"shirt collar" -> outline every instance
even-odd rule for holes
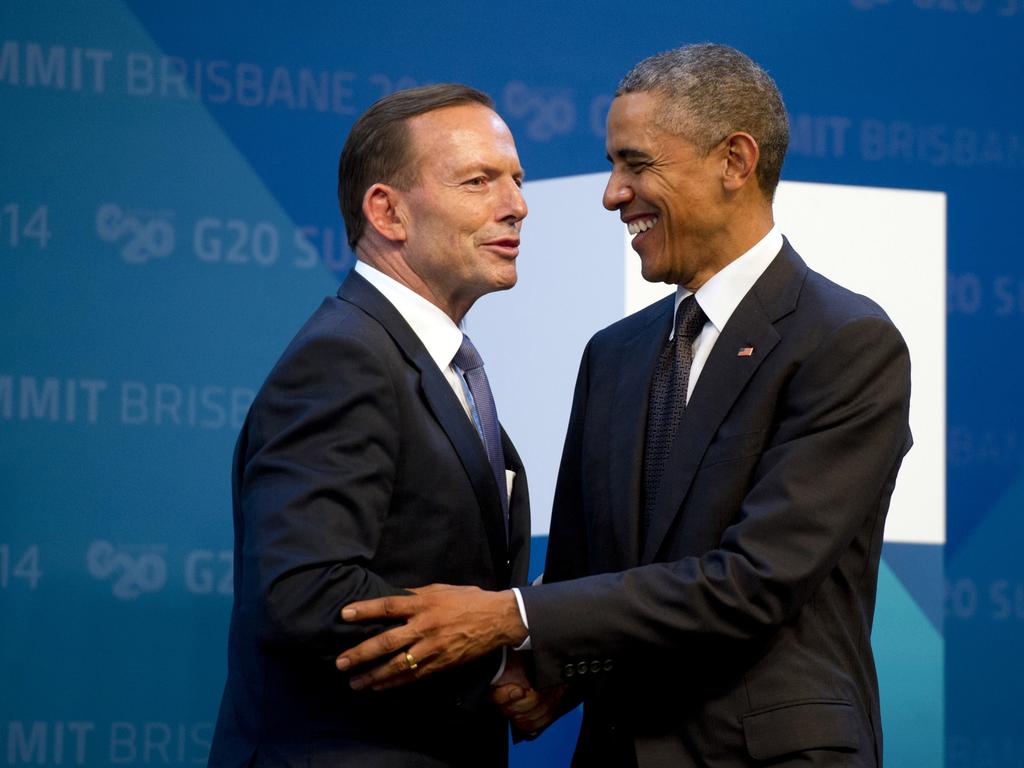
[[[697,302],[719,334],[740,302],[767,268],[782,248],[783,237],[777,223],[765,236],[746,252],[731,262],[709,279],[696,293]],[[693,292],[679,285],[675,297],[675,309],[677,310],[682,300]]]
[[[398,281],[366,263],[357,260],[355,270],[386,297],[412,329],[440,369],[447,370],[462,343],[463,331],[443,310]]]

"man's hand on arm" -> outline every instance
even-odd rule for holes
[[[405,619],[404,623],[383,632],[340,654],[336,660],[337,669],[345,671],[382,659],[377,665],[353,676],[349,683],[353,689],[371,688],[381,690],[407,684],[422,677],[472,660],[503,646],[518,646],[529,634],[521,619],[515,597],[511,591],[491,592],[468,586],[430,585],[412,590],[413,595],[388,597],[348,604],[341,610],[341,618],[348,623],[383,619]]]

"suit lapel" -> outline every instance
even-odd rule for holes
[[[667,339],[673,318],[674,294],[662,300],[652,322],[646,325],[633,337],[625,342],[621,359],[625,361],[616,384],[610,423],[616,426],[615,434],[606,439],[606,464],[609,468],[609,513],[607,521],[612,530],[620,565],[625,568],[635,565],[640,555],[639,535],[642,492],[642,468],[650,386],[659,353]],[[623,458],[629,456],[630,462],[624,466]]]
[[[420,386],[427,405],[450,440],[465,469],[474,490],[483,519],[493,559],[498,573],[504,573],[507,568],[507,544],[503,513],[488,459],[482,441],[444,376],[415,333],[394,306],[362,276],[353,271],[347,277],[338,290],[339,298],[356,305],[379,322],[387,331],[403,354],[420,375]]]
[[[506,489],[496,489],[495,480],[481,438],[452,391],[451,387],[434,362],[424,350],[424,355],[429,366],[422,364],[420,368],[422,390],[429,406],[450,440],[465,468],[472,485],[483,516],[484,523],[497,573],[504,573],[507,568],[507,537],[503,512],[498,494]]]
[[[640,563],[649,563],[653,561],[668,531],[678,515],[705,453],[722,422],[756,371],[781,339],[773,323],[794,310],[807,267],[785,239],[782,250],[739,304],[722,331],[701,373],[680,423],[667,463],[669,468],[659,489],[650,528]],[[753,354],[740,356],[738,351],[753,347]]]

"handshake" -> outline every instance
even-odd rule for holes
[[[533,738],[565,711],[559,708],[566,686],[562,684],[539,690],[535,688],[527,675],[522,653],[510,650],[507,656],[505,668],[502,674],[492,685],[490,698],[509,720],[513,727],[529,738]]]
[[[505,669],[492,684],[490,697],[517,730],[531,737],[563,713],[559,708],[565,689],[564,684],[538,690],[529,679],[523,653],[511,649],[521,646],[528,637],[513,591],[491,592],[474,587],[435,584],[411,590],[411,596],[393,596],[349,604],[341,609],[341,618],[348,623],[383,619],[404,621],[337,656],[336,667],[342,671],[361,669],[349,679],[352,689],[383,690],[407,684],[433,673],[468,662],[501,647],[508,648]]]

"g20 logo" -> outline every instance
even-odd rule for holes
[[[145,552],[135,555],[117,549],[109,541],[97,540],[90,545],[86,557],[87,569],[92,576],[100,580],[113,580],[112,591],[115,597],[124,600],[134,600],[143,593],[159,591],[166,583],[167,573],[166,563],[163,557],[155,552]]]
[[[122,243],[121,254],[124,261],[131,264],[143,264],[154,258],[166,257],[173,251],[175,243],[175,232],[168,213],[127,212],[115,203],[105,203],[96,212],[96,232],[101,239],[110,243]]]
[[[570,89],[560,88],[535,88],[518,81],[514,81],[507,84],[503,92],[503,111],[513,118],[526,120],[526,133],[533,140],[547,142],[558,136],[566,135],[572,131],[576,124],[576,109]]]

